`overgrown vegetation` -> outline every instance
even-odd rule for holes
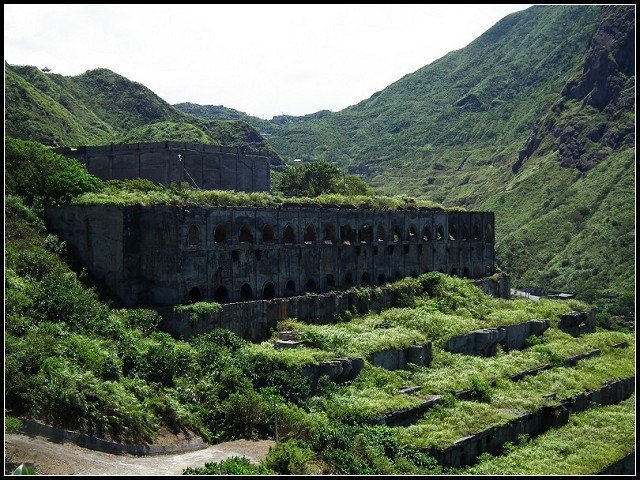
[[[634,426],[635,422],[635,396],[620,404],[594,408],[570,417],[568,425],[547,432],[532,440],[526,440],[520,444],[509,449],[505,455],[497,457],[482,455],[478,465],[456,472],[465,475],[593,475],[626,456],[634,450],[635,446]]]
[[[355,175],[341,173],[339,169],[333,164],[325,161],[320,161],[287,167],[280,176],[276,189],[288,197],[316,197],[323,194],[336,193],[348,196],[353,195],[372,196],[373,192],[361,178]]]
[[[170,187],[155,185],[147,180],[113,180],[102,182],[101,186],[93,192],[77,196],[71,202],[76,205],[100,205],[104,204],[127,205],[185,205],[275,207],[290,204],[309,204],[352,207],[385,210],[394,210],[424,208],[443,210],[460,211],[460,208],[446,209],[440,205],[426,200],[403,197],[359,195],[344,195],[340,193],[326,193],[313,197],[284,197],[276,193],[255,192],[249,193],[224,190],[201,190],[193,188],[185,182],[175,183]]]

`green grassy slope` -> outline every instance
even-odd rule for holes
[[[188,141],[228,145],[249,145],[275,155],[273,150],[254,128],[239,120],[211,120],[199,118],[180,112],[142,85],[131,81],[107,69],[94,69],[77,76],[65,76],[54,74],[45,74],[32,66],[13,66],[5,64],[6,100],[6,134],[17,138],[38,140],[44,144],[74,146],[85,144],[93,145],[111,142],[128,142],[165,140]]]

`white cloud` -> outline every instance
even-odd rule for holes
[[[324,109],[339,110],[366,98],[407,74],[435,60],[452,50],[462,48],[507,14],[528,7],[524,5],[439,6],[413,5],[324,5],[302,6],[274,5],[147,6],[75,5],[5,5],[5,60],[11,64],[27,64],[51,68],[56,73],[76,75],[93,68],[104,67],[145,85],[170,103],[185,101],[204,104],[224,105],[266,118],[283,113],[299,115]]]

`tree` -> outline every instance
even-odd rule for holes
[[[314,197],[326,193],[338,193],[346,195],[371,195],[372,191],[363,180],[356,176],[343,174],[334,164],[324,161],[318,161],[289,167],[281,174],[278,189],[287,196],[305,196]]]

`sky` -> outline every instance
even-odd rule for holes
[[[275,115],[303,115],[325,109],[336,111],[365,99],[404,76],[456,49],[464,47],[506,15],[524,9],[530,5],[242,5],[153,5],[5,5],[4,28],[5,61],[13,65],[32,65],[65,75],[77,75],[94,68],[106,68],[146,86],[171,104],[186,102],[231,107],[262,118],[270,118]]]

